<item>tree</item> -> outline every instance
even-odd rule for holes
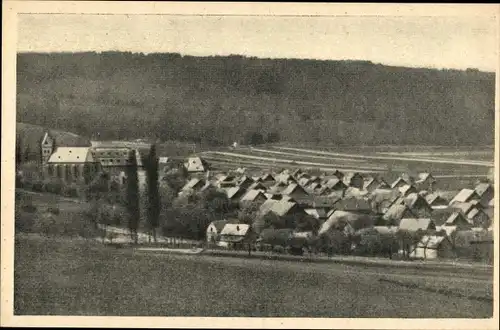
[[[258,132],[249,132],[247,135],[246,139],[248,144],[253,145],[259,145],[264,143],[264,138],[262,134]]]
[[[317,234],[318,231],[320,227],[320,221],[316,218],[308,214],[307,215],[301,216],[297,218],[296,223],[296,229],[300,231],[311,231],[314,233],[312,234]]]
[[[158,158],[156,154],[156,146],[154,143],[151,148],[146,163],[145,161],[146,168],[147,190],[148,195],[147,200],[147,215],[148,223],[150,231],[153,235],[155,243],[157,239],[156,235],[156,231],[159,225],[160,205],[160,200],[158,182]]]
[[[129,165],[127,166],[126,199],[128,215],[128,228],[129,228],[131,237],[136,245],[138,241],[137,229],[138,230],[140,219],[139,190],[136,153],[132,151],[129,154]]]

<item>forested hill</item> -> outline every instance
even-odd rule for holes
[[[494,118],[494,73],[486,73],[471,69],[464,71],[393,67],[359,61],[326,61],[287,59],[263,59],[238,56],[216,57],[195,57],[176,54],[140,54],[117,52],[95,53],[72,53],[45,54],[25,53],[18,55],[18,121],[65,130],[89,137],[106,139],[153,138],[222,144],[253,141],[322,142],[345,144],[397,144],[476,145],[493,144]]]

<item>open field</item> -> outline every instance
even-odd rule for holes
[[[337,170],[349,172],[358,172],[368,174],[380,174],[389,181],[394,180],[400,173],[407,172],[411,173],[429,171],[439,180],[437,188],[456,190],[472,185],[479,178],[487,177],[490,170],[493,166],[494,151],[491,147],[476,148],[466,147],[460,148],[430,147],[393,147],[389,146],[375,147],[351,147],[315,146],[302,145],[294,146],[278,144],[261,146],[253,148],[242,146],[235,149],[204,151],[199,154],[209,162],[215,170],[228,170],[243,167],[252,170],[288,168],[292,169],[301,168],[308,168],[327,173]]]
[[[82,240],[47,239],[35,237],[18,236],[15,243],[14,306],[16,315],[65,315],[226,316],[379,317],[492,317],[492,275],[479,275],[468,278],[459,274],[438,273],[434,274],[420,274],[394,270],[337,265],[235,258],[137,254],[127,249],[107,249],[95,243]],[[448,293],[435,292],[441,288],[446,288]],[[462,296],[450,294],[460,289]]]

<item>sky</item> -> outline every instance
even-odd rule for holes
[[[486,71],[495,71],[498,61],[495,18],[455,16],[409,17],[338,16],[332,17],[199,16],[149,15],[118,15],[20,14],[18,22],[18,52],[50,52],[101,51],[116,50],[148,53],[155,52],[174,52],[195,56],[236,54],[269,58],[289,58],[370,60],[375,63],[401,66],[462,69],[475,68]]]

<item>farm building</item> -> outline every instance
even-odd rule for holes
[[[198,191],[205,186],[205,181],[201,179],[197,178],[192,178],[194,179],[189,180],[186,184],[181,190],[181,192],[189,192],[191,191],[196,192]]]
[[[219,236],[222,231],[223,227],[229,222],[225,220],[217,220],[219,221],[215,221],[211,222],[207,228],[206,233],[206,238],[208,243],[212,243],[214,244],[218,242],[219,240]]]
[[[331,174],[336,177],[340,180],[343,180],[344,176],[344,173],[340,172],[342,171],[336,170]]]
[[[391,185],[391,189],[398,189],[403,186],[412,184],[411,183],[405,180],[401,177],[398,177]]]
[[[247,189],[248,190],[259,190],[263,192],[265,192],[267,189],[266,185],[265,187],[261,182],[254,182],[254,183],[250,185]]]
[[[260,179],[261,182],[266,183],[272,183],[276,182],[276,180],[273,176],[273,175],[269,173],[264,173]]]
[[[464,214],[464,215],[468,214],[471,210],[476,208],[474,204],[470,202],[456,202],[452,204],[451,203],[450,208],[453,209],[458,210]]]
[[[250,243],[253,239],[254,234],[250,225],[246,224],[225,224],[219,235],[219,240],[222,244],[220,245],[226,246],[232,248],[243,248],[245,243],[246,244]]]
[[[399,204],[406,205],[415,216],[420,217],[430,217],[433,210],[428,204],[425,198],[416,193],[411,193],[405,197],[401,197],[396,200],[393,204]]]
[[[244,189],[248,189],[254,182],[253,179],[247,176],[243,176],[237,181],[237,185],[240,187]]]
[[[377,178],[373,177],[369,176],[371,177],[365,177],[364,180],[362,189],[366,191],[371,192],[380,187],[381,184]]]
[[[333,191],[342,191],[346,189],[347,187],[347,185],[341,180],[337,178],[331,178],[329,179],[323,183],[323,186],[327,187]]]

